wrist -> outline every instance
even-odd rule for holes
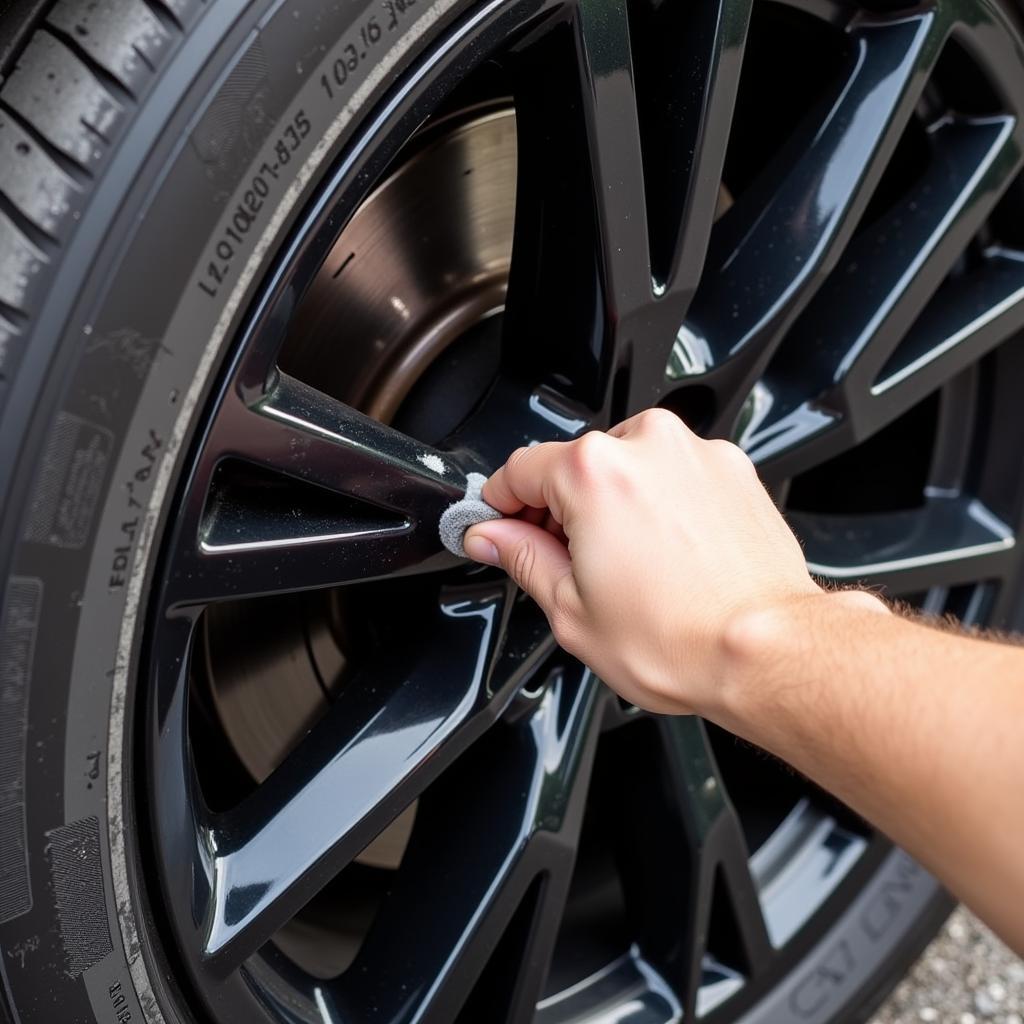
[[[836,637],[849,633],[864,615],[892,614],[882,600],[868,592],[855,590],[833,591],[817,590],[785,596],[764,606],[735,615],[722,634],[722,669],[716,696],[716,706],[706,715],[736,734],[763,746],[774,747],[773,733],[791,727],[802,710],[817,704],[817,691],[828,684],[827,666]]]

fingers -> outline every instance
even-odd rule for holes
[[[465,551],[472,559],[489,564],[499,564],[517,584],[537,602],[551,621],[560,616],[575,597],[575,585],[572,574],[572,566],[568,550],[555,535],[542,527],[519,519],[501,519],[474,526],[467,531],[464,542]]]
[[[524,508],[547,509],[559,524],[566,525],[574,501],[583,498],[613,464],[622,450],[620,441],[609,434],[594,430],[570,442],[547,442],[528,448],[517,449],[503,466],[492,475],[483,487],[483,498],[506,516],[518,515]]]
[[[585,505],[594,488],[614,480],[616,467],[621,469],[626,450],[622,442],[655,441],[660,444],[688,446],[698,439],[677,416],[665,409],[650,409],[622,422],[607,432],[591,431],[569,442],[550,442],[517,449],[483,486],[483,498],[506,516],[517,516],[537,524],[542,519],[529,510],[547,509],[557,524],[566,525],[573,502]]]
[[[506,515],[515,515],[527,507],[535,509],[549,508],[555,512],[551,499],[556,488],[551,485],[558,477],[566,459],[565,450],[572,444],[549,442],[526,448],[518,448],[508,459],[486,482],[483,489],[483,497],[490,504]]]

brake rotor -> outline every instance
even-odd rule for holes
[[[503,307],[511,257],[516,185],[516,135],[514,110],[499,109],[480,114],[454,116],[432,126],[399,169],[365,201],[349,222],[302,301],[281,361],[286,370],[382,421],[391,422],[416,383],[449,345]]]

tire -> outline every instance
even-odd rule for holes
[[[157,645],[153,598],[175,574],[169,552],[197,457],[246,325],[266,315],[265,295],[308,235],[338,235],[325,186],[350,188],[357,163],[363,188],[380,177],[444,92],[412,89],[413,71],[432,60],[456,76],[507,29],[501,4],[419,0],[406,6],[329,0],[114,0],[61,2],[7,13],[0,25],[0,225],[0,576],[5,582],[0,625],[0,940],[4,1006],[11,1023],[284,1020],[266,992],[245,1012],[240,982],[225,983],[224,1000],[202,983],[178,945],[175,900],[160,893],[159,799],[143,783],[163,770],[146,745],[170,713],[140,681]],[[840,1022],[865,1021],[936,931],[952,904],[935,881],[903,853],[879,844],[795,940],[782,975],[714,1011],[714,1020]],[[456,1003],[435,1007],[432,1020],[495,1021],[478,986]],[[329,78],[347,45],[356,67]],[[378,39],[358,38],[373,17],[384,27]]]

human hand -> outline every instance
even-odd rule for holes
[[[760,482],[748,457],[732,443],[698,438],[672,413],[659,409],[643,412],[605,433],[594,431],[572,441],[518,449],[484,486],[483,497],[508,518],[473,526],[466,534],[465,550],[474,560],[499,565],[542,607],[561,646],[584,662],[629,701],[656,712],[709,714],[728,669],[730,626],[755,612],[823,594],[807,571],[800,546]]]
[[[668,411],[649,411],[603,433],[519,450],[484,484],[483,497],[508,517],[471,527],[464,549],[476,560],[500,564],[545,610],[558,642],[630,702],[658,713],[697,713],[787,762],[852,808],[933,871],[1020,951],[1024,951],[1020,909],[1024,878],[1019,854],[1024,828],[992,824],[1019,795],[1024,760],[1016,732],[1024,710],[1022,648],[888,614],[886,605],[865,591],[825,591],[810,578],[798,543],[741,451],[727,442],[701,440]],[[936,737],[942,737],[943,756],[936,757]]]

